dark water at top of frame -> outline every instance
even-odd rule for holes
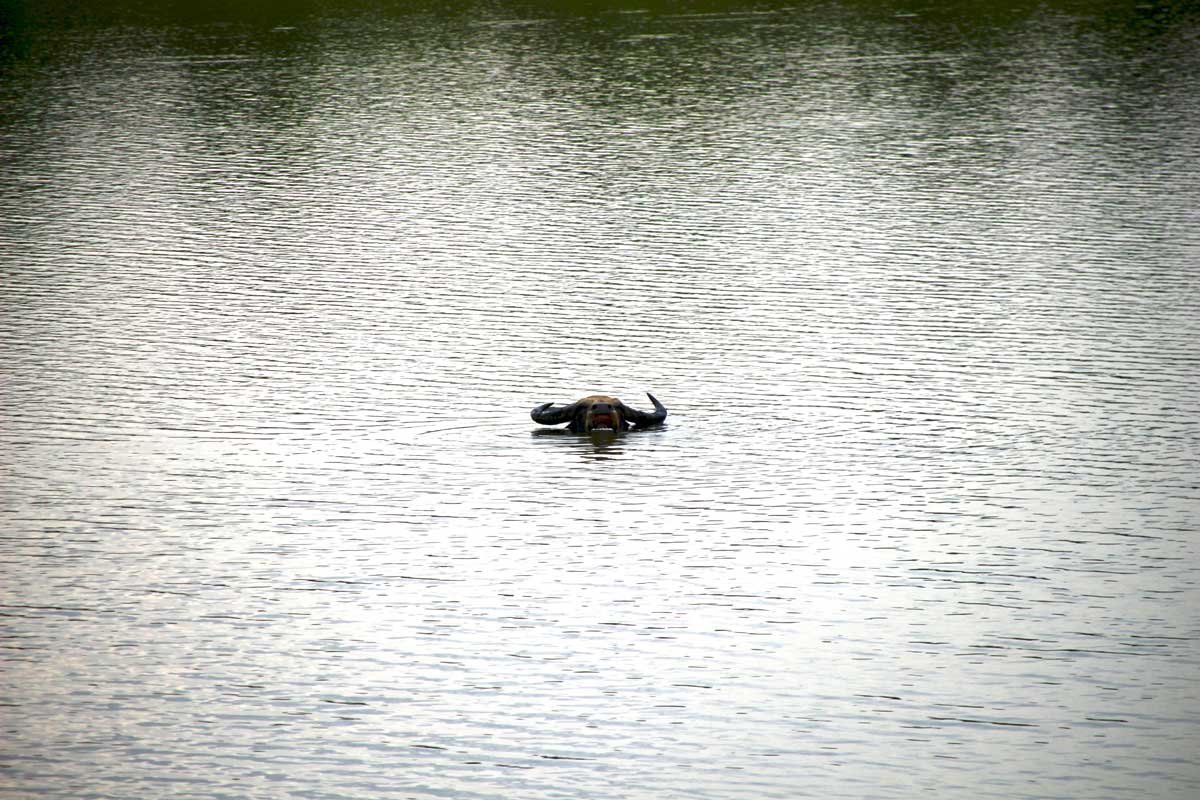
[[[0,9],[0,798],[352,798],[1191,798],[1200,794],[1200,215],[1200,19],[1183,4],[663,3],[396,5],[366,3],[76,7],[45,0]],[[671,409],[661,430],[589,437],[534,430],[528,409],[600,391],[645,409],[649,390]]]

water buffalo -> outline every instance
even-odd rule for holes
[[[567,430],[576,433],[581,433],[599,430],[624,431],[635,425],[639,429],[660,425],[667,417],[667,410],[653,395],[646,393],[655,408],[654,412],[643,412],[627,406],[615,397],[600,395],[587,396],[569,405],[556,406],[552,403],[543,404],[531,410],[531,418],[539,424],[552,425],[568,422]]]

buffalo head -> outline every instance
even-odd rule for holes
[[[552,425],[568,422],[567,430],[577,433],[604,430],[621,431],[629,429],[631,425],[640,428],[652,427],[661,424],[667,416],[667,409],[652,395],[647,394],[655,409],[651,412],[643,412],[627,406],[615,397],[603,395],[591,395],[568,405],[556,406],[552,403],[546,403],[531,410],[531,418],[539,424]]]

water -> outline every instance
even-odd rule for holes
[[[979,10],[852,3],[793,8],[647,5],[577,8],[489,5],[403,11],[330,4],[309,13],[213,11],[8,12],[0,60],[1,588],[0,797],[891,798],[1192,798],[1199,792],[1200,510],[1200,275],[1200,20],[1178,8],[1009,5]],[[528,409],[604,391],[646,410],[650,390],[671,409],[665,428],[622,435],[571,436],[535,430]]]

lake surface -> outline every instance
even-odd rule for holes
[[[751,6],[485,4],[394,10],[361,3],[163,13],[102,3],[85,15],[34,2],[0,17],[0,797],[81,798],[1196,798],[1200,783],[1200,18],[1181,7],[1014,3],[967,6],[857,2]],[[665,427],[626,434],[564,435],[533,424],[529,409],[599,391],[646,410],[651,391],[671,410]]]

